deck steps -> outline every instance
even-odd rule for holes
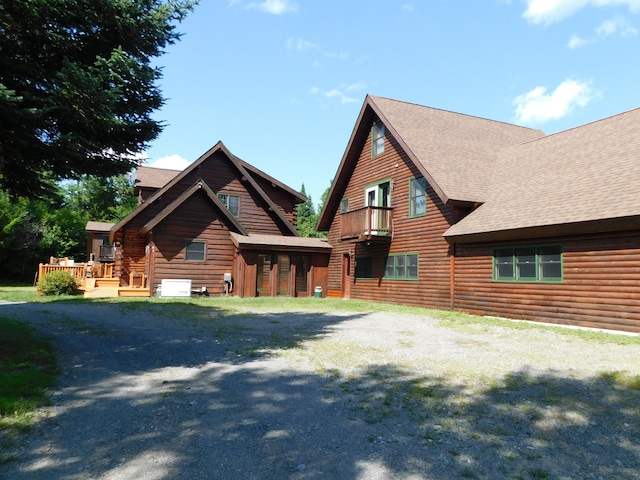
[[[120,286],[120,279],[116,278],[86,278],[82,289],[84,298],[113,298],[121,296],[128,297],[150,297],[150,290],[147,288],[138,287]]]

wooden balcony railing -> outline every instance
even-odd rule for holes
[[[377,237],[391,237],[393,230],[393,219],[392,215],[393,209],[390,207],[375,207],[369,206],[354,211],[346,212],[341,214],[341,239],[353,239],[368,240]]]

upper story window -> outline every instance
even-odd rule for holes
[[[240,197],[235,195],[223,194],[218,194],[218,197],[223,205],[233,214],[236,218],[239,217],[240,201]]]
[[[195,262],[204,262],[206,259],[206,243],[202,241],[187,241],[185,255],[185,260]]]
[[[410,216],[414,217],[426,214],[426,181],[424,177],[412,178],[410,182]]]
[[[372,157],[380,155],[384,152],[384,148],[385,126],[380,122],[375,122],[372,127]]]
[[[343,198],[340,203],[340,213],[345,213],[349,211],[349,199],[347,198]]]
[[[502,248],[494,250],[494,272],[493,279],[497,281],[516,282],[563,282],[562,251],[559,245],[547,246],[528,246],[513,248]]]

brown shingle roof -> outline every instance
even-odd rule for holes
[[[445,236],[450,238],[507,231],[538,228],[557,225],[573,226],[586,222],[628,218],[640,215],[640,195],[637,190],[640,183],[640,108],[631,111],[521,145],[503,150],[500,154],[490,184],[490,193],[486,203],[446,232]]]
[[[115,224],[108,222],[88,221],[85,228],[86,231],[99,232],[103,232],[108,233]]]
[[[484,201],[487,197],[487,187],[493,171],[498,152],[505,147],[523,143],[544,136],[543,132],[510,124],[370,95],[368,99],[378,112],[386,126],[400,143],[408,154],[428,172],[433,187],[444,195],[443,201],[456,201],[473,202]]]
[[[260,234],[241,235],[231,231],[231,236],[232,240],[237,247],[244,248],[277,247],[282,250],[293,249],[297,251],[301,251],[301,249],[316,250],[323,250],[330,251],[332,247],[328,243],[326,239],[291,236],[285,236]]]
[[[142,166],[138,166],[136,170],[136,186],[146,188],[161,188],[181,172],[181,170],[177,170]]]

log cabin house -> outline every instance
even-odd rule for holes
[[[153,296],[163,283],[187,281],[190,290],[186,293],[227,294],[242,296],[311,296],[317,288],[326,291],[328,257],[331,248],[325,240],[300,237],[296,229],[296,206],[307,200],[303,195],[235,156],[220,141],[183,171],[138,167],[135,189],[140,204],[133,212],[115,225],[88,222],[89,250],[105,262],[110,260],[99,252],[109,252],[113,266],[113,274],[121,288],[137,288]]]
[[[327,231],[332,250],[329,263],[328,296],[465,311],[477,314],[640,333],[640,110],[634,110],[549,136],[538,130],[374,96],[366,97],[318,222],[318,230]]]

